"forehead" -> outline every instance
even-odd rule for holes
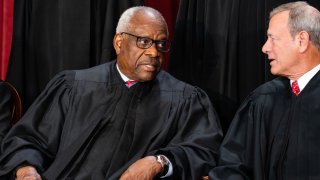
[[[284,11],[276,14],[271,18],[269,23],[268,34],[271,33],[273,33],[281,31],[286,30],[288,29],[288,25],[289,11]]]
[[[139,35],[157,35],[161,34],[165,36],[167,35],[167,29],[166,25],[163,21],[162,18],[159,17],[153,13],[148,11],[146,12],[139,12],[133,16],[130,22],[131,24],[131,30],[134,32],[139,33]]]

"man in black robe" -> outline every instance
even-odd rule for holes
[[[152,179],[156,178],[181,179],[199,179],[215,165],[215,158],[222,136],[217,116],[206,94],[200,89],[187,84],[176,79],[167,73],[160,70],[165,52],[169,50],[168,34],[167,25],[159,12],[151,8],[143,7],[135,7],[127,10],[120,18],[114,39],[114,45],[117,55],[117,60],[85,70],[65,71],[54,77],[23,117],[7,135],[2,145],[3,155],[0,160],[0,179],[16,175],[18,180],[28,177],[36,179],[74,179],[78,180],[121,179]],[[127,80],[135,80],[127,84]]]
[[[273,180],[280,179],[292,180],[303,179],[320,179],[320,95],[320,64],[320,12],[304,2],[294,2],[279,6],[270,13],[270,19],[268,31],[268,38],[261,50],[267,54],[270,61],[272,74],[281,76],[260,86],[249,95],[238,110],[219,150],[218,166],[209,172],[209,179],[216,179],[231,180],[250,179],[260,180],[267,179]],[[290,84],[296,81],[298,85],[293,85],[293,92]]]
[[[12,103],[11,94],[4,81],[0,80],[0,143],[1,143],[3,138],[11,127],[11,109]]]

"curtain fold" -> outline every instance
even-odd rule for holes
[[[1,0],[0,3],[0,54],[0,58],[1,56],[0,63],[0,79],[5,80],[6,80],[7,68],[8,66],[10,53],[12,40],[13,22],[13,14],[14,0]]]
[[[237,36],[230,27],[237,29],[237,23],[233,24],[231,16],[233,15],[231,12],[236,4],[236,2],[229,0],[204,0],[200,1],[194,0],[181,0],[176,23],[172,48],[170,52],[169,72],[178,78],[191,84],[196,85],[205,90],[208,94],[221,120],[222,127],[225,131],[229,124],[237,107],[236,101],[229,97],[237,98],[237,89],[233,89],[236,85],[237,79],[236,75],[238,70],[236,66],[234,58],[237,57],[237,53],[236,44],[230,43],[231,40],[237,40]]]
[[[294,1],[286,0],[265,0],[261,1],[231,0],[204,0],[200,1],[194,0],[181,0],[175,28],[173,44],[170,54],[169,72],[173,74],[180,79],[196,85],[210,92],[220,94],[229,98],[238,104],[254,89],[259,85],[273,78],[269,71],[269,63],[261,49],[266,39],[266,31],[268,27],[269,13],[272,9],[281,4]],[[318,0],[310,0],[307,2],[319,9],[320,3],[316,2]]]
[[[89,1],[85,0],[50,0],[42,1],[22,0],[15,3],[13,43],[8,72],[8,78],[20,91],[24,99],[25,110],[31,104],[51,78],[60,71],[68,69],[78,69],[87,68],[105,62],[109,61],[115,58],[112,42],[117,21],[123,11],[132,6],[143,5],[143,0],[107,0],[93,0]]]
[[[141,0],[56,0],[37,1],[29,0],[15,1],[12,43],[10,58],[7,75],[7,80],[17,87],[24,100],[25,110],[39,94],[50,79],[57,73],[66,69],[79,69],[89,67],[109,61],[115,58],[115,54],[112,43],[116,25],[119,17],[124,10],[132,6],[147,5],[159,10],[168,21],[172,46],[169,53],[170,61],[166,61],[165,68],[176,77],[193,85],[197,85],[207,92],[226,127],[231,120],[236,109],[243,99],[254,89],[261,84],[273,78],[269,71],[269,63],[265,55],[261,52],[261,48],[266,38],[266,32],[268,24],[268,16],[271,9],[281,4],[293,1],[287,0],[263,0],[259,1],[233,0]],[[4,46],[2,39],[0,70],[2,79],[6,69],[2,60],[4,56],[3,52],[9,52],[10,45]],[[320,3],[316,0],[308,0],[310,4],[320,9]],[[2,16],[0,38],[3,38],[3,27],[4,17]],[[2,0],[1,6],[14,0]],[[5,39],[10,40],[10,35],[5,35]]]
[[[269,13],[273,8],[283,3],[292,2],[288,0],[262,0],[257,1],[237,0],[181,0],[175,30],[173,44],[170,54],[169,72],[178,78],[185,81],[198,86],[207,91],[221,119],[225,131],[238,106],[249,93],[261,84],[274,78],[270,73],[269,63],[261,49],[266,39],[266,31],[268,27]],[[318,0],[310,0],[309,3],[319,9],[320,3],[316,2]]]

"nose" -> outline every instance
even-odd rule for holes
[[[145,54],[150,56],[153,57],[158,57],[160,52],[157,50],[156,45],[154,42],[147,50],[146,48]]]
[[[268,39],[262,47],[262,52],[266,54],[269,52],[271,47],[270,46],[269,40]]]

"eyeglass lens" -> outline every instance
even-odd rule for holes
[[[152,46],[153,43],[157,44],[156,45],[157,50],[162,51],[168,51],[170,47],[170,45],[169,41],[165,40],[153,40],[149,38],[145,37],[137,37],[137,46],[140,48],[146,49]]]
[[[123,32],[122,33],[135,37],[136,37],[136,43],[137,47],[144,49],[146,49],[152,46],[153,43],[155,43],[156,47],[157,50],[161,52],[166,52],[170,50],[170,41],[168,40],[154,40],[150,38],[146,37],[137,36],[129,33]]]

